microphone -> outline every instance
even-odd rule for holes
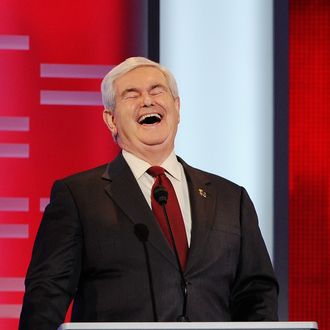
[[[155,187],[154,192],[154,196],[157,202],[162,206],[166,205],[168,198],[168,193],[166,189],[162,185],[158,185],[160,186]]]
[[[149,255],[146,243],[147,243],[148,239],[149,233],[148,227],[145,224],[139,223],[134,226],[134,232],[137,237],[141,242],[143,245],[146,260],[148,277],[149,286],[152,305],[152,309],[154,322],[158,322],[158,319],[156,307],[156,303],[152,275],[151,268]]]
[[[139,223],[134,226],[134,232],[135,234],[142,243],[146,243],[148,241],[149,231],[146,225],[142,224],[143,223]]]
[[[160,185],[155,188],[153,193],[155,199],[162,207],[165,217],[167,225],[170,235],[171,241],[176,258],[177,263],[181,279],[181,283],[183,295],[183,306],[182,315],[178,316],[177,321],[180,322],[190,322],[189,318],[186,316],[187,298],[188,293],[187,282],[184,276],[184,273],[180,261],[174,237],[169,219],[165,205],[167,204],[168,196],[168,192],[164,186]]]

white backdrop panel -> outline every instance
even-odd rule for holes
[[[253,200],[259,216],[260,226],[271,256],[273,255],[273,17],[273,2],[269,0],[164,0],[160,2],[160,62],[170,68],[177,78],[181,100],[181,120],[176,148],[177,153],[192,165],[225,177],[245,187]]]

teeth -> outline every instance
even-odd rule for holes
[[[147,118],[152,117],[156,117],[160,119],[161,121],[161,117],[160,115],[156,113],[151,113],[153,114],[149,114],[143,115],[141,118],[140,116],[139,123],[141,123]]]

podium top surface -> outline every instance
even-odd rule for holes
[[[102,323],[96,322],[91,323],[85,322],[87,323],[65,323],[60,326],[58,330],[128,330],[135,330],[139,329],[144,330],[199,330],[197,329],[206,330],[247,330],[245,329],[254,330],[263,330],[276,329],[289,330],[293,329],[298,330],[316,330],[318,327],[316,322],[178,322],[160,322],[156,323],[152,322],[143,323],[127,322],[123,323],[117,322]]]

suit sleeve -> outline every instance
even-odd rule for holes
[[[233,321],[274,321],[278,320],[277,310],[278,286],[270,259],[259,228],[256,212],[252,203],[246,191],[242,188],[241,199],[240,219],[241,223],[241,243],[239,264],[235,282],[232,292],[231,299],[231,312]]]
[[[81,262],[82,234],[77,209],[70,191],[68,187],[62,182],[59,181],[54,184],[51,195],[50,203],[46,208],[37,235],[32,254],[32,258],[28,270],[25,282],[25,292],[19,326],[20,330],[40,329],[55,330],[64,320],[69,305],[75,293],[80,274]]]

